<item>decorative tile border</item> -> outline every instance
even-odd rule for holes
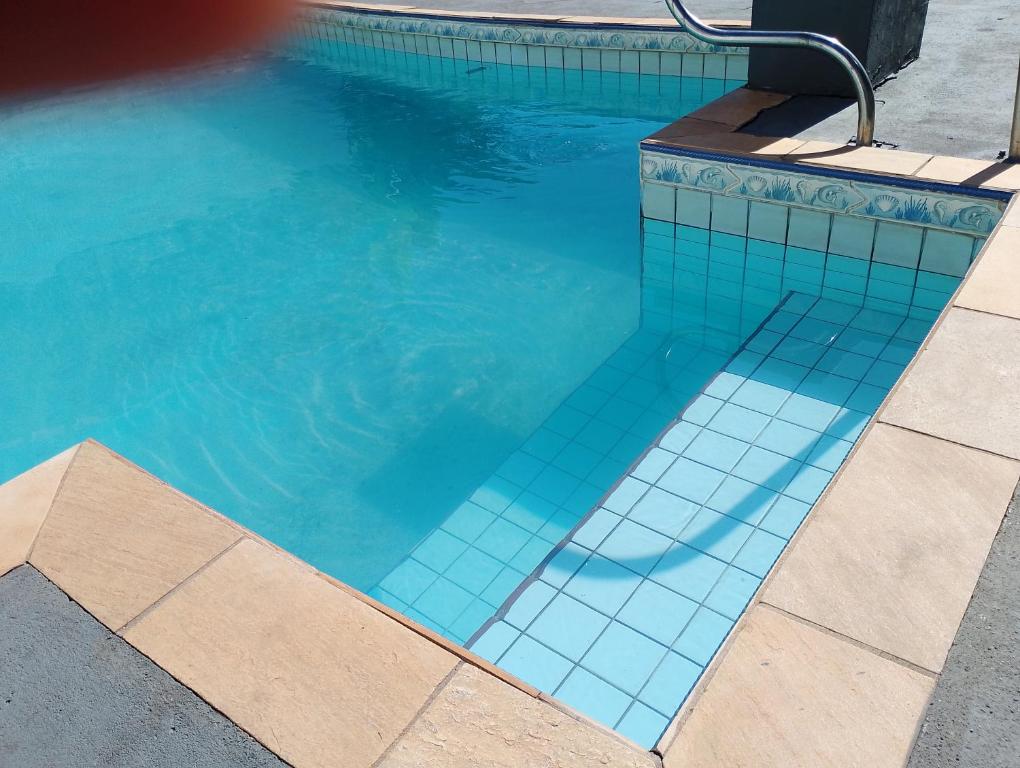
[[[729,197],[780,203],[791,206],[980,235],[988,235],[998,222],[1005,208],[1005,195],[981,189],[965,194],[938,189],[941,185],[886,178],[825,168],[817,169],[721,155],[713,156],[682,150],[673,151],[641,145],[641,181],[661,182],[680,188],[720,194]]]
[[[447,58],[457,58],[536,66],[527,49],[548,48],[560,53],[541,57],[539,66],[567,69],[598,69],[633,73],[735,80],[747,80],[747,49],[721,47],[699,41],[683,31],[618,23],[582,23],[560,20],[495,21],[490,18],[447,17],[408,11],[373,12],[308,6],[302,13],[302,21],[339,30],[347,43],[372,47],[393,49]],[[615,58],[604,56],[597,67],[566,51],[590,50],[613,54]],[[490,58],[485,56],[484,46],[495,47]]]

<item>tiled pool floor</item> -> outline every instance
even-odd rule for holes
[[[930,328],[931,322],[793,292],[604,502],[474,644],[474,651],[646,747],[656,742],[771,567]]]

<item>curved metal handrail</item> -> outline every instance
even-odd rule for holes
[[[704,42],[716,45],[747,46],[755,45],[806,48],[823,51],[831,56],[842,66],[852,79],[857,94],[858,106],[858,126],[856,142],[858,146],[869,146],[873,143],[875,116],[875,100],[874,91],[868,72],[857,56],[836,38],[816,33],[763,30],[725,30],[707,25],[685,7],[682,0],[666,0],[666,5],[679,24],[694,37]]]

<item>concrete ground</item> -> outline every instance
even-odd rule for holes
[[[32,567],[22,566],[0,578],[0,766],[27,768],[284,768],[284,763],[141,654],[105,628]]]
[[[930,0],[920,57],[877,89],[876,139],[906,150],[993,160],[1007,147],[1020,53],[1020,11],[1015,0]],[[847,142],[856,132],[857,113],[856,102],[834,99],[799,97],[767,113],[744,130],[753,133],[799,137],[837,142]]]
[[[1016,768],[1020,763],[1020,666],[1017,662],[1017,653],[1020,648],[1020,493],[1019,489],[996,538],[938,684],[907,768],[942,768],[965,766],[985,768]]]

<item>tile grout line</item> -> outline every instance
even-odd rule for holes
[[[941,436],[930,433],[885,420],[880,414],[875,416],[875,423],[921,436],[927,437],[933,439],[980,453],[1016,463],[1020,462],[1020,459],[993,451],[988,449],[964,443]]]
[[[75,451],[63,473],[51,499],[44,515],[34,536],[28,551],[25,556],[26,564],[30,561],[47,520],[57,499],[61,494],[67,477],[73,468],[78,456],[82,443],[80,443],[72,449]]]
[[[456,674],[466,663],[465,660],[458,660],[450,670],[433,690],[407,723],[382,752],[372,763],[370,768],[377,768],[390,753],[394,747],[411,729],[431,706],[432,704],[445,689]]]
[[[959,295],[957,295],[949,308],[962,310],[979,314],[1020,322],[1020,317],[1000,313],[964,305],[959,303]],[[961,282],[961,289],[965,286],[967,281]]]
[[[871,645],[838,631],[796,614],[762,599],[758,604],[790,619],[848,643],[924,676],[935,681],[939,680],[940,673],[934,671]]]
[[[123,637],[124,633],[136,625],[181,588],[188,584],[215,562],[231,551],[248,537],[243,534],[222,550],[214,555],[190,574],[117,629],[112,631],[118,636]]]

